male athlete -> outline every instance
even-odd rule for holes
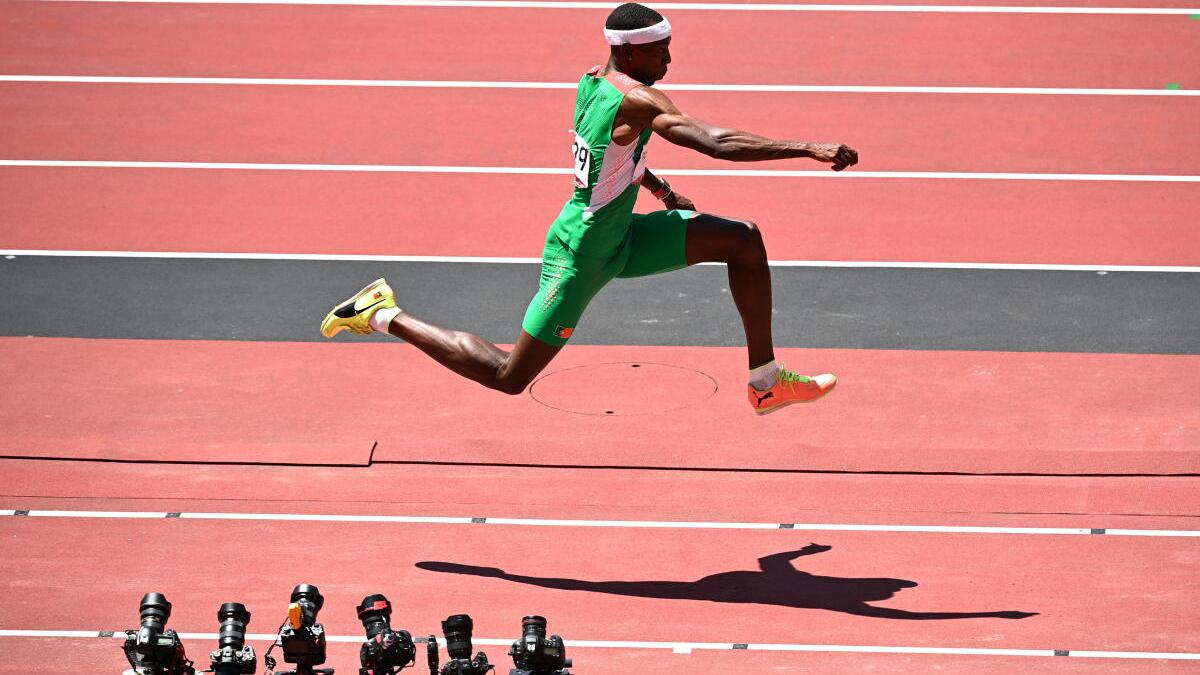
[[[327,338],[347,329],[358,333],[385,332],[410,343],[456,373],[504,393],[520,394],[567,343],[589,301],[610,279],[652,275],[703,262],[726,262],[731,292],[745,329],[750,367],[748,399],[756,414],[770,413],[792,403],[815,401],[837,384],[832,373],[808,377],[794,373],[775,361],[771,330],[772,303],[770,274],[762,238],[755,223],[696,212],[693,201],[673,191],[669,184],[646,169],[645,147],[653,132],[676,144],[722,160],[749,161],[805,157],[832,164],[835,171],[857,163],[857,152],[846,145],[775,140],[742,131],[715,127],[682,113],[664,93],[650,86],[665,76],[670,59],[671,26],[661,14],[643,5],[627,2],[609,15],[604,32],[610,47],[609,61],[585,74],[578,85],[574,125],[574,192],[547,233],[538,292],[525,313],[521,332],[511,354],[478,336],[433,325],[397,308],[392,289],[381,278],[329,312],[320,329]],[[670,209],[646,214],[632,214],[640,184]]]

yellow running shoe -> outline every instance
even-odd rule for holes
[[[396,307],[393,291],[382,278],[375,281],[347,300],[334,308],[325,318],[321,325],[321,332],[327,338],[331,338],[343,330],[349,330],[356,333],[368,334],[373,331],[369,322],[373,314],[380,309]]]
[[[768,389],[760,391],[752,386],[748,386],[748,400],[758,415],[768,414],[795,403],[805,403],[817,400],[833,389],[838,381],[834,374],[822,374],[811,377],[801,375],[785,369],[781,363],[774,385]]]

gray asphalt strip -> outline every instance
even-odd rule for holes
[[[290,341],[322,341],[317,326],[329,309],[377,277],[386,277],[395,289],[401,307],[436,324],[473,332],[500,343],[512,343],[538,280],[537,265],[422,262],[355,262],[46,257],[21,257],[0,261],[0,334],[9,336]],[[907,269],[803,268],[773,268],[775,344],[785,347],[1200,354],[1200,274],[1174,273]],[[593,299],[571,343],[709,346],[744,344],[744,336],[723,266],[703,266],[652,277],[614,281]],[[342,334],[336,340],[380,339]]]

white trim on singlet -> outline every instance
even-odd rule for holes
[[[591,193],[589,204],[585,212],[585,217],[592,217],[594,213],[619,197],[634,181],[634,177],[639,167],[643,167],[642,162],[634,163],[633,156],[640,139],[623,146],[611,141],[605,151],[599,175]]]

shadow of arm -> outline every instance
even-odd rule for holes
[[[826,609],[862,616],[877,618],[913,620],[933,620],[981,618],[1021,619],[1037,615],[1038,613],[1015,611],[973,612],[917,612],[885,607],[878,607],[863,603],[840,606],[831,606]]]

